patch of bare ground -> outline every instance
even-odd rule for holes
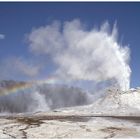
[[[42,121],[37,119],[24,117],[22,118],[16,118],[17,122],[27,125],[23,128],[22,128],[18,130],[22,132],[22,138],[27,138],[27,134],[26,130],[30,128],[39,127],[41,123],[42,125],[43,122]]]

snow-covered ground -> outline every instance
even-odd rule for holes
[[[104,97],[102,97],[92,104],[83,106],[73,107],[57,109],[52,111],[23,114],[4,115],[0,117],[0,138],[140,138],[140,129],[139,125],[140,119],[140,89],[130,89],[129,91],[123,92],[116,90],[112,90],[108,91]]]
[[[21,115],[13,118],[11,117],[8,118],[4,117],[0,119],[0,138],[113,138],[139,138],[140,136],[140,131],[139,122],[135,118],[127,119],[116,118],[108,117],[87,117],[74,115],[72,116],[67,115],[64,113],[61,112],[57,113],[41,113],[26,117]]]

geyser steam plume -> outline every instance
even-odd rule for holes
[[[40,55],[49,56],[53,62],[57,67],[54,73],[58,79],[63,81],[68,79],[72,81],[81,80],[88,81],[92,81],[98,83],[104,81],[111,80],[116,83],[117,87],[123,90],[128,90],[130,85],[130,77],[131,71],[129,65],[129,57],[130,52],[128,46],[121,45],[118,41],[118,35],[116,25],[115,23],[112,30],[106,21],[99,29],[95,28],[89,29],[85,28],[88,27],[84,25],[78,20],[74,20],[72,21],[67,21],[62,24],[60,22],[56,21],[50,25],[43,26],[33,30],[28,36],[30,44],[30,50],[33,54]]]

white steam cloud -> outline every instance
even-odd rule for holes
[[[0,39],[5,39],[5,35],[4,34],[0,34]]]
[[[25,77],[27,77],[27,79],[30,79],[38,75],[39,75],[40,72],[42,68],[42,64],[41,64],[34,59],[29,58],[27,59],[23,57],[11,56],[13,57],[9,57],[0,61],[0,80],[1,80],[5,79],[3,80],[15,79],[19,77],[20,79],[18,80],[24,80]]]
[[[16,68],[26,75],[31,77],[37,75],[38,74],[41,67],[38,67],[31,62],[28,61],[28,62],[21,58],[17,58],[19,59],[15,59],[14,63],[15,63]]]
[[[53,24],[42,27],[35,29],[29,34],[30,50],[33,54],[45,55],[49,55],[53,61],[57,66],[56,72],[55,73],[60,79],[81,80],[93,81],[97,83],[104,81],[111,80],[115,80],[118,87],[122,90],[128,90],[130,85],[130,77],[131,71],[129,65],[128,65],[130,57],[130,52],[128,46],[123,46],[119,44],[117,38],[118,34],[117,32],[116,23],[111,31],[110,27],[107,21],[98,29],[93,28],[89,30],[78,20],[74,20],[72,21],[68,21],[61,25],[60,22],[54,22]]]

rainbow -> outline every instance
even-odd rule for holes
[[[31,88],[33,85],[34,84],[28,83],[24,84],[26,83],[22,84],[16,84],[12,86],[8,87],[5,89],[0,89],[0,96],[5,95],[14,94],[15,93],[19,93],[20,91],[24,91]]]
[[[43,80],[32,81],[25,83],[18,83],[12,86],[10,86],[5,89],[0,89],[0,96],[7,95],[11,94],[20,93],[20,91],[24,91],[29,90],[36,84],[39,85],[44,83],[45,84],[53,84],[60,83],[60,81],[54,77],[49,77]]]

